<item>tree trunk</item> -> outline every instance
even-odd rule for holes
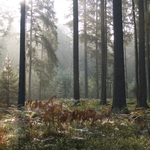
[[[30,50],[29,63],[29,83],[28,87],[29,85],[28,90],[28,100],[32,99],[31,98],[31,81],[32,67],[32,15],[33,17],[32,8],[32,0],[31,1],[31,14],[30,27]]]
[[[41,66],[40,71],[40,76],[39,89],[39,100],[42,100],[42,76],[43,68]],[[43,47],[42,45],[41,58],[41,62],[43,59]]]
[[[8,69],[6,73],[6,77],[7,81],[6,84],[7,82],[7,92],[6,99],[7,107],[11,106],[10,105],[10,73],[9,68],[10,70],[9,65],[9,56],[8,58],[7,56],[8,60],[6,65],[8,66],[6,66]]]
[[[148,107],[146,100],[147,100],[147,94],[146,89],[147,91],[146,84],[146,78],[145,61],[145,39],[144,20],[145,22],[144,17],[144,1],[140,0],[138,0],[139,14],[139,98],[137,103],[137,107]]]
[[[139,61],[138,56],[138,47],[137,32],[136,18],[135,13],[135,7],[134,0],[132,0],[132,8],[133,14],[134,28],[134,39],[135,53],[135,73],[136,87],[136,94],[137,102],[139,97],[138,95],[139,83],[139,78],[138,73],[139,75],[138,71],[139,73],[138,62],[139,64],[138,59]]]
[[[73,0],[73,19],[74,17],[73,22],[73,60],[74,64],[73,62],[74,74],[74,99],[78,101],[76,102],[78,102],[80,98],[79,93],[79,58],[78,54],[79,56],[78,52],[79,50],[78,46],[79,48],[78,39],[78,0]]]
[[[85,57],[84,55],[85,59],[84,57],[85,65],[85,98],[88,98],[88,73],[87,58],[87,33],[86,29],[87,31],[86,22],[86,0],[84,0],[84,51]]]
[[[114,80],[113,95],[113,99],[112,110],[118,109],[120,110],[126,107],[126,101],[125,84],[124,66],[124,60],[123,43],[123,38],[122,21],[122,1],[120,0],[113,0],[113,14],[114,32]]]
[[[124,50],[125,56],[124,60],[125,66],[125,78],[126,92],[126,98],[128,98],[128,85],[127,72],[127,54],[126,47],[124,45]]]
[[[147,76],[148,90],[147,89],[148,93],[148,98],[150,101],[150,56],[149,58],[150,53],[149,50],[150,52],[149,47],[149,31],[148,27],[146,27],[147,31],[146,29],[146,46],[147,60]],[[149,5],[147,1],[147,0],[145,0],[145,11],[147,14]]]
[[[101,104],[105,105],[107,103],[106,100],[106,69],[107,71],[106,67],[107,69],[106,62],[107,62],[106,59],[107,59],[106,56],[106,48],[105,43],[106,45],[105,40],[105,22],[104,18],[105,14],[104,7],[105,7],[104,2],[104,0],[101,0],[101,58],[102,62],[101,65],[102,73],[101,88]]]
[[[104,18],[105,25],[104,23],[105,31],[105,59],[106,69],[105,67],[106,71],[106,88],[107,86],[107,0],[105,0],[105,20]],[[106,100],[107,98],[107,90],[106,92]]]
[[[99,68],[98,70],[99,66],[99,56],[98,43],[98,37],[97,39],[98,35],[98,11],[97,13],[98,9],[97,11],[98,4],[98,1],[96,1],[96,13],[95,11],[96,15],[95,13],[96,17],[96,44],[95,42],[96,46],[96,98],[99,99]]]
[[[24,106],[25,104],[25,0],[21,2],[21,20],[20,35],[20,59],[19,74],[19,90],[18,103],[18,107]]]

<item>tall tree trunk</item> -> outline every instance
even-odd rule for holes
[[[79,93],[79,55],[78,57],[79,53],[78,55],[79,51],[78,53],[79,49],[78,36],[78,0],[73,0],[73,19],[74,17],[73,22],[73,60],[74,64],[73,62],[74,67],[73,65],[74,71],[74,99],[77,100],[77,104],[80,98]]]
[[[126,101],[125,84],[124,66],[124,60],[123,43],[123,37],[122,20],[122,0],[113,0],[113,14],[114,32],[114,80],[113,95],[113,99],[112,110],[118,109],[120,110],[126,107]]]
[[[101,55],[102,65],[101,63],[102,67],[101,65],[102,73],[101,88],[101,104],[105,105],[107,103],[106,100],[106,69],[107,71],[106,67],[107,69],[106,62],[106,48],[105,43],[106,45],[105,38],[105,22],[104,18],[105,14],[105,9],[104,0],[101,0]]]
[[[9,79],[10,81],[9,77],[10,75],[9,74],[7,75],[8,79],[7,78],[8,85],[8,89],[6,99],[7,107],[11,106],[10,105],[10,83]],[[8,70],[7,74],[9,72]]]
[[[84,0],[84,52],[85,56],[84,54],[85,59],[84,57],[85,67],[85,98],[88,98],[88,73],[87,58],[87,28],[86,23],[87,25],[86,20],[86,9],[87,11],[86,6],[86,0]]]
[[[145,61],[145,32],[144,27],[145,29],[144,23],[145,19],[144,21],[144,1],[140,0],[138,0],[139,16],[139,98],[137,103],[137,107],[148,107],[146,100],[147,102],[147,94],[146,89],[147,91],[146,82],[146,78]]]
[[[30,26],[30,50],[29,63],[29,83],[28,87],[29,85],[28,90],[28,100],[32,99],[31,98],[31,81],[32,67],[32,19],[33,15],[32,10],[32,0],[31,1],[31,13]]]
[[[128,98],[128,86],[127,73],[127,54],[126,47],[124,45],[124,50],[125,56],[124,60],[125,64],[125,78],[126,92],[126,98]]]
[[[41,66],[40,71],[40,76],[39,89],[39,100],[43,99],[42,98],[42,76],[43,68]],[[43,47],[42,45],[41,58],[41,62],[43,59]]]
[[[24,106],[25,104],[25,0],[23,0],[21,3],[21,20],[20,35],[20,60],[19,75],[19,90],[18,103],[18,107]]]
[[[139,78],[138,73],[139,75],[138,71],[139,73],[138,63],[139,65],[138,59],[139,61],[138,56],[139,58],[138,53],[138,47],[137,32],[137,26],[136,22],[135,9],[135,5],[134,0],[132,0],[132,8],[133,14],[134,28],[134,40],[135,54],[135,73],[136,87],[136,94],[137,102],[139,97],[138,95],[139,95],[138,91],[139,87]]]
[[[150,56],[149,43],[149,31],[148,27],[146,27],[147,31],[146,29],[146,46],[147,60],[147,76],[148,90],[147,89],[148,93],[148,98],[150,101],[150,58],[149,54]],[[149,4],[147,0],[145,0],[145,12],[147,13],[148,12]]]
[[[98,4],[98,0],[96,0],[96,13],[95,11],[96,15],[95,13],[96,17],[96,44],[95,42],[96,46],[96,98],[99,99],[99,68],[98,70],[99,66],[99,56],[98,41],[98,11],[97,13],[98,9],[97,11]]]
[[[105,25],[104,23],[105,31],[105,59],[106,69],[105,67],[106,71],[106,88],[107,86],[107,0],[105,0],[105,20],[104,18]],[[107,98],[107,90],[106,92],[106,100]]]

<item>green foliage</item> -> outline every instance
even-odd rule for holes
[[[7,2],[5,3],[4,1],[0,1],[0,36],[6,36],[8,33],[10,29],[12,21],[13,21],[13,17],[14,17],[11,11],[8,9]]]
[[[12,63],[9,57],[10,56],[7,56],[4,63],[4,68],[1,73],[0,78],[0,101],[6,103],[7,103],[8,106],[10,106],[10,104],[16,103],[16,102],[18,95],[18,77],[14,70],[13,69]]]
[[[136,91],[135,80],[134,80],[129,84],[128,89],[128,94],[129,98],[135,98],[136,96]]]
[[[57,31],[55,13],[53,0],[46,0],[42,1],[38,0],[39,1],[32,1],[32,5],[31,3],[27,3],[27,24],[29,25],[30,29],[28,29],[27,36],[27,55],[29,63],[27,66],[31,67],[32,72],[34,72],[33,74],[37,73],[36,77],[38,77],[39,88],[38,92],[39,98],[40,99],[47,97],[47,94],[45,94],[47,90],[50,86],[50,82],[55,74],[55,67],[57,67],[57,62],[58,62],[56,54],[57,46],[58,42],[57,41]],[[31,73],[29,70],[29,75],[31,75]],[[34,78],[33,76],[32,74],[32,78]]]
[[[150,110],[132,109],[130,114],[110,114],[109,111],[110,106],[101,106],[97,107],[98,100],[81,101],[81,105],[77,107],[72,106],[66,101],[60,101],[63,103],[53,102],[52,100],[53,96],[49,101],[43,101],[42,104],[39,101],[39,106],[35,107],[38,101],[32,101],[30,106],[29,104],[27,108],[33,110],[27,111],[23,110],[19,111],[13,108],[9,108],[7,111],[12,113],[7,115],[4,114],[0,115],[1,118],[0,123],[0,148],[7,150],[51,150],[79,150],[107,150],[109,149],[114,150],[118,149],[119,150],[149,150],[150,145],[149,140],[150,132],[149,128],[150,120]],[[97,120],[93,126],[90,125],[91,119],[83,123],[75,119],[77,115],[73,115],[74,119],[71,123],[69,120],[69,118],[62,124],[63,128],[59,128],[57,124],[57,115],[59,107],[62,107],[64,112],[68,110],[68,112],[84,112],[84,116],[89,115],[89,110],[96,110],[97,114],[101,115],[101,119]],[[55,118],[54,123],[50,121],[50,126],[45,124],[43,118],[43,113],[46,112],[47,114],[45,117],[49,114],[49,118]],[[129,102],[128,104],[133,103],[133,101]],[[39,114],[33,116],[34,114]]]
[[[55,84],[56,88],[55,86],[56,90],[55,91],[59,92],[54,94],[58,95],[58,97],[63,98],[67,98],[72,97],[73,93],[73,84],[72,80],[73,82],[72,75],[72,70],[68,69],[64,70],[59,69],[61,70],[58,70],[58,72],[54,82],[56,82]],[[53,85],[52,88],[54,88]]]

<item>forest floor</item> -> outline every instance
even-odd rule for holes
[[[55,97],[51,97],[49,100],[41,101],[28,101],[25,108],[19,110],[15,107],[11,107],[7,108],[4,104],[0,104],[0,125],[0,150],[150,150],[150,109],[136,108],[135,109],[136,103],[134,100],[128,100],[127,105],[129,112],[128,114],[118,113],[111,113],[111,102],[112,101],[108,100],[108,105],[103,106],[99,105],[99,100],[92,99],[90,100],[82,100],[79,106],[74,106],[72,100],[56,100]]]

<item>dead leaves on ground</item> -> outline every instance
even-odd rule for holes
[[[6,131],[6,130],[0,128],[0,147],[1,147],[5,146],[7,142],[5,138],[4,138]]]
[[[39,100],[32,101],[28,101],[26,105],[26,108],[29,110],[36,111],[36,112],[40,117],[45,124],[48,125],[52,124],[53,125],[62,129],[64,124],[69,126],[70,124],[74,122],[82,124],[82,125],[87,124],[93,126],[96,122],[97,121],[110,116],[110,108],[104,109],[101,113],[97,113],[95,110],[90,108],[90,107],[83,110],[76,109],[72,110],[65,105],[67,104],[53,102],[55,101],[53,100],[57,98],[56,97],[54,94],[49,100],[45,101],[37,101]]]
[[[50,125],[50,124],[61,129],[62,129],[64,124],[68,126],[69,126],[74,122],[76,122],[78,124],[94,126],[98,124],[96,123],[99,122],[102,124],[103,124],[102,120],[104,120],[105,124],[111,122],[111,120],[119,120],[123,122],[128,124],[129,123],[136,124],[134,125],[138,126],[139,130],[142,130],[145,126],[145,124],[147,129],[149,125],[147,125],[148,119],[149,118],[150,118],[150,110],[148,110],[136,109],[129,114],[111,114],[111,107],[107,107],[102,109],[99,114],[97,111],[89,107],[83,110],[75,109],[72,110],[65,105],[67,104],[59,103],[58,103],[53,100],[57,98],[56,97],[54,94],[49,100],[45,101],[37,101],[39,100],[32,101],[28,101],[26,107],[29,110],[33,110],[39,115],[42,120],[46,125]],[[106,118],[108,118],[107,120],[106,122]],[[150,124],[150,119],[149,121]]]
[[[0,107],[7,107],[7,104],[5,103],[0,103]]]

